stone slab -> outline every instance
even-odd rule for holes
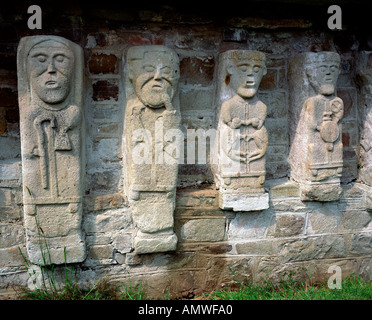
[[[269,208],[269,194],[267,193],[254,195],[250,194],[236,193],[219,193],[219,204],[220,208],[224,210],[243,211],[259,211],[264,210]]]
[[[139,254],[173,251],[176,250],[177,244],[177,236],[173,233],[163,233],[147,235],[141,233],[141,235],[135,237],[134,241],[135,253]]]

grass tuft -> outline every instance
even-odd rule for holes
[[[281,281],[277,284],[268,281],[258,284],[249,283],[245,284],[240,281],[238,289],[216,291],[204,296],[212,300],[372,300],[372,281],[366,282],[359,276],[355,276],[351,275],[342,281],[342,289],[330,289],[326,283],[317,283],[310,285],[305,281],[297,281],[290,279]]]

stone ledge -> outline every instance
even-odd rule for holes
[[[95,196],[85,196],[84,201],[85,205],[88,212],[96,211],[100,211],[105,209],[116,208],[123,206],[124,202],[123,196],[118,193],[114,193],[116,194],[99,195]]]

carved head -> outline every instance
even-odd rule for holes
[[[262,78],[266,73],[267,71],[265,63],[266,58],[263,53],[258,51],[240,50],[232,50],[229,55],[229,63],[227,67],[227,72],[230,77],[230,81],[237,94],[244,98],[249,98],[253,97],[256,93],[259,87]]]
[[[57,104],[62,102],[68,97],[71,86],[71,81],[74,65],[74,55],[71,49],[64,43],[54,40],[47,40],[38,43],[32,47],[27,56],[27,70],[30,80],[30,84],[32,93],[37,95],[42,101],[48,104]]]
[[[174,94],[176,90],[179,77],[179,59],[176,53],[167,47],[153,45],[155,46],[144,46],[132,47],[128,50],[127,59],[129,70],[129,79],[133,84],[137,96],[145,105],[154,108],[159,108],[172,101]]]
[[[340,57],[337,53],[333,52],[321,52],[317,53],[308,53],[307,65],[306,69],[306,73],[309,79],[311,85],[318,94],[326,95],[330,95],[334,94],[338,77],[340,72]]]

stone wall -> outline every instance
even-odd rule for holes
[[[340,265],[343,278],[352,273],[360,274],[367,279],[372,279],[372,221],[369,185],[359,177],[360,169],[369,163],[360,153],[361,131],[365,142],[368,132],[368,85],[364,69],[370,68],[371,35],[359,20],[351,19],[347,12],[349,4],[344,9],[344,31],[331,31],[326,26],[326,7],[273,2],[270,16],[263,4],[253,3],[251,14],[247,16],[233,6],[226,11],[205,7],[193,10],[174,5],[160,6],[127,7],[114,3],[86,5],[66,2],[62,7],[40,3],[43,10],[43,30],[27,29],[27,5],[20,2],[6,8],[0,18],[0,257],[0,293],[3,298],[13,294],[13,285],[27,285],[28,277],[19,248],[26,254],[26,241],[23,217],[22,172],[16,61],[17,46],[22,37],[37,34],[62,36],[80,45],[84,49],[85,68],[86,176],[82,227],[87,247],[87,256],[84,262],[75,265],[80,284],[93,283],[106,275],[113,282],[126,281],[143,282],[152,297],[164,297],[168,292],[173,297],[189,297],[232,284],[236,279],[258,281],[268,278],[276,281],[292,272],[297,277],[323,281],[331,275],[326,272],[331,265]],[[255,212],[236,212],[220,209],[210,164],[179,164],[174,229],[178,239],[176,252],[136,255],[133,251],[134,228],[129,203],[124,195],[122,143],[125,108],[125,56],[128,48],[138,45],[163,45],[174,50],[180,58],[179,93],[183,133],[187,136],[187,129],[216,129],[218,109],[215,100],[219,54],[231,49],[257,50],[266,53],[267,73],[260,84],[259,95],[268,108],[265,125],[268,131],[269,141],[266,157],[266,190],[269,194],[269,209]],[[344,166],[341,181],[342,193],[339,201],[325,202],[300,202],[299,186],[290,180],[288,157],[290,146],[290,130],[288,70],[290,59],[302,52],[334,51],[340,54],[342,67],[337,86],[337,94],[344,102],[342,141]],[[185,156],[188,147],[185,138]]]

